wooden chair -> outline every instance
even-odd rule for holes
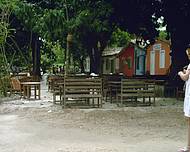
[[[19,80],[15,78],[11,78],[11,82],[12,90],[13,93],[17,93],[21,95],[22,95],[22,88]]]

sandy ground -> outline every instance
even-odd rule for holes
[[[187,138],[186,137],[187,126],[186,121],[183,115],[182,108],[183,102],[170,99],[157,98],[155,107],[129,107],[119,108],[113,104],[105,103],[102,109],[63,109],[58,105],[53,105],[51,94],[48,94],[46,87],[42,87],[42,100],[30,101],[20,99],[16,100],[3,100],[0,105],[0,152],[132,152],[176,152],[181,147],[185,146]]]

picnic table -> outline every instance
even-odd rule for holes
[[[32,96],[34,96],[34,99],[37,99],[37,96],[39,100],[40,98],[41,93],[40,88],[40,82],[38,81],[34,82],[21,82],[21,84],[23,88],[23,94],[24,98],[29,99],[31,99]],[[33,92],[35,94],[32,94],[32,90]]]

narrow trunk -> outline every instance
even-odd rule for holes
[[[170,71],[168,79],[169,83],[177,85],[180,85],[182,82],[178,75],[177,76],[178,71],[182,70],[184,66],[188,64],[189,63],[188,60],[186,53],[186,44],[184,44],[184,42],[174,37],[173,37],[172,41],[172,45],[171,50],[172,50],[171,54],[171,58],[172,62]]]
[[[90,72],[93,73],[100,74],[100,51],[96,48],[92,48],[90,52],[91,52],[90,55]]]
[[[33,68],[33,75],[36,76],[41,76],[40,73],[40,46],[38,41],[38,37],[35,35],[34,37],[33,35],[32,46],[32,54]]]
[[[85,73],[84,63],[84,59],[83,56],[80,60],[80,63],[81,73]]]

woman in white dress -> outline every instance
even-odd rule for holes
[[[184,116],[187,117],[188,121],[188,140],[187,147],[180,149],[179,152],[190,152],[190,63],[187,68],[187,69],[182,70],[184,71],[179,71],[178,74],[183,81],[185,81],[186,85],[185,91],[184,106]],[[190,59],[190,48],[189,46],[186,50],[186,54],[187,54],[189,61]]]

